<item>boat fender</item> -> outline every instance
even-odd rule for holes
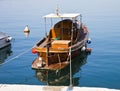
[[[87,43],[90,44],[91,44],[91,40],[92,39],[88,38]]]
[[[12,39],[12,37],[8,37],[6,40],[6,42],[10,42]]]
[[[86,47],[84,45],[81,49],[81,51],[85,51],[86,49]]]
[[[40,60],[38,61],[42,61],[42,57],[37,58]]]
[[[92,49],[93,48],[88,48],[87,47],[86,52],[91,53]]]
[[[34,54],[38,53],[37,52],[35,48],[32,48],[32,53]]]

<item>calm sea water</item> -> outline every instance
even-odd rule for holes
[[[81,12],[83,15],[83,21],[88,27],[90,32],[90,36],[92,40],[92,44],[88,46],[92,48],[92,53],[86,57],[87,56],[78,57],[77,59],[83,62],[78,65],[78,66],[79,67],[75,66],[77,70],[73,71],[75,73],[73,74],[74,84],[75,84],[79,86],[92,87],[104,87],[109,88],[120,89],[120,48],[120,25],[120,11],[118,7],[119,7],[120,2],[117,0],[111,0],[99,1],[91,0],[91,3],[86,0],[80,2],[79,0],[71,0],[71,3],[77,3],[73,5],[68,5],[67,1],[58,1],[52,0],[54,1],[32,0],[16,0],[0,0],[0,31],[4,32],[10,35],[14,38],[14,41],[12,41],[12,51],[11,55],[6,58],[4,63],[6,64],[0,65],[0,84],[33,84],[44,85],[48,84],[61,85],[65,83],[64,81],[62,84],[62,77],[60,74],[64,75],[65,78],[67,79],[66,82],[69,83],[68,74],[66,73],[67,74],[62,74],[62,71],[60,72],[44,72],[36,71],[31,69],[31,65],[33,61],[36,57],[36,55],[32,54],[31,51],[32,46],[40,39],[44,36],[44,25],[42,17],[44,15],[55,11],[56,5],[59,4],[61,13],[62,12]],[[23,30],[26,25],[28,25],[31,31],[28,37],[27,38],[23,32]],[[61,80],[61,84],[55,83],[56,82],[59,77]],[[52,74],[56,74],[57,78],[55,77],[51,77]],[[49,73],[52,73],[47,76],[45,75]],[[70,84],[66,84],[64,85],[68,85]]]

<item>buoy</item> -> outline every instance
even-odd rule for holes
[[[91,44],[91,40],[92,39],[88,38],[87,43],[90,44]]]
[[[30,32],[29,27],[28,29],[28,25],[26,25],[25,29],[24,27],[24,32]]]
[[[34,54],[38,53],[37,52],[35,48],[32,48],[32,53]]]

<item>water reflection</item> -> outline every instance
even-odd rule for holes
[[[53,85],[56,86],[54,85],[59,86],[64,86],[62,85],[66,86],[70,85],[70,73],[69,68],[71,67],[67,66],[66,68],[59,70],[54,71],[48,70],[36,70],[36,77],[39,81],[44,83],[48,85]],[[73,75],[79,73],[81,70],[81,66],[85,64],[87,59],[88,54],[87,53],[84,53],[80,54],[80,56],[76,57],[72,63],[72,75],[73,79],[72,77],[73,83],[74,86],[78,86],[80,78],[80,76],[76,77],[73,77]]]
[[[11,55],[12,51],[11,48],[11,44],[1,49],[0,50],[0,64],[4,63],[5,61],[6,58],[7,60],[7,57]]]
[[[28,32],[24,32],[24,34],[27,38],[29,36],[30,32],[29,30]]]

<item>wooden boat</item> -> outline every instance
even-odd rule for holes
[[[0,32],[0,49],[5,47],[11,44],[12,37],[2,32]]]
[[[70,59],[74,58],[74,57],[78,56],[81,51],[86,51],[87,47],[87,42],[89,38],[88,37],[89,33],[87,28],[82,22],[82,18],[81,14],[76,13],[60,14],[58,12],[55,14],[49,14],[42,17],[45,19],[45,37],[42,39],[37,43],[36,43],[32,49],[32,53],[37,53],[38,57],[33,61],[32,66],[33,69],[45,69],[54,70],[61,69],[68,65],[70,63]],[[46,29],[48,28],[46,28],[48,24],[46,19],[51,19],[51,26],[50,30],[47,35]],[[55,22],[57,18],[59,20],[60,20],[53,25],[53,18]]]

